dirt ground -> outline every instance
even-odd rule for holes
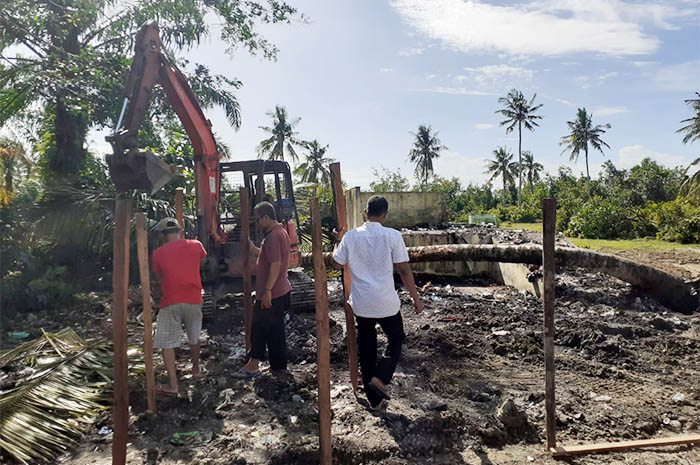
[[[557,464],[544,450],[544,402],[541,301],[526,293],[480,280],[433,282],[422,295],[427,303],[425,312],[416,316],[405,291],[400,292],[407,336],[402,359],[392,384],[393,398],[386,413],[372,413],[353,396],[348,375],[344,317],[338,280],[331,280],[332,422],[334,464]],[[557,279],[556,335],[557,439],[560,445],[657,437],[700,432],[700,323],[697,317],[671,313],[651,299],[637,296],[629,285],[604,275],[561,269]],[[234,381],[231,376],[245,359],[241,307],[232,297],[217,311],[215,321],[208,324],[202,357],[208,378],[195,382],[189,379],[186,353],[180,350],[181,397],[159,399],[157,414],[147,414],[142,379],[134,378],[131,384],[131,423],[128,464],[180,464],[318,464],[318,427],[316,406],[315,323],[313,312],[290,313],[287,324],[290,364],[289,375],[264,374],[252,382]],[[92,294],[74,308],[56,312],[18,316],[10,327],[55,330],[71,323],[81,335],[110,335],[108,295]],[[700,464],[700,449],[682,446],[570,458],[562,461],[571,464]],[[111,434],[98,434],[99,429],[112,426],[107,412],[78,446],[55,462],[82,465],[111,463]],[[170,443],[174,432],[202,432],[206,443],[181,446]],[[130,322],[131,343],[138,344],[143,330],[134,319],[139,309],[133,307]],[[157,371],[164,382],[163,369],[158,360]]]
[[[689,280],[696,280],[700,279],[700,247],[686,247],[682,248],[660,251],[646,250],[642,251],[638,250],[619,251],[612,252],[615,254],[631,260],[661,269],[671,274],[677,275]]]

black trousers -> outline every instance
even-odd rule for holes
[[[373,377],[377,377],[385,384],[389,384],[391,380],[401,355],[402,345],[405,338],[402,318],[400,312],[390,317],[382,318],[367,318],[356,315],[359,355],[363,383],[368,400],[373,407],[383,399],[374,390],[368,387],[368,383]],[[384,355],[378,358],[377,337],[376,326],[378,323],[388,340],[387,347]]]
[[[260,301],[256,301],[253,313],[251,332],[251,348],[249,356],[259,360],[264,359],[266,347],[269,353],[270,369],[275,370],[287,369],[286,339],[284,319],[284,313],[290,308],[290,292],[282,296],[271,300],[271,308],[262,310]]]

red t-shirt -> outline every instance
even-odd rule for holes
[[[182,239],[165,244],[154,251],[152,255],[152,270],[159,275],[163,297],[160,304],[161,308],[174,304],[183,303],[190,303],[195,304],[203,302],[202,295],[202,287],[200,273],[200,260],[208,255],[199,240],[186,240]]]
[[[261,251],[257,261],[256,284],[256,290],[257,298],[261,299],[265,292],[270,270],[270,264],[276,262],[281,262],[279,274],[271,291],[271,298],[275,299],[284,295],[291,291],[291,287],[287,275],[289,256],[290,239],[287,233],[281,225],[278,225],[266,233],[261,245]]]

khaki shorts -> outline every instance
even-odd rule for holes
[[[191,346],[198,344],[202,323],[202,304],[195,304],[181,303],[171,305],[160,309],[157,318],[157,325],[154,343],[154,348],[176,348],[180,346],[183,332],[183,323],[187,334],[188,342]]]

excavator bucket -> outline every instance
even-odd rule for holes
[[[152,153],[147,151],[132,151],[125,155],[112,154],[107,156],[106,159],[109,169],[110,175],[118,191],[122,192],[132,189],[146,190],[153,194],[170,181],[177,173],[177,168],[164,162]]]

